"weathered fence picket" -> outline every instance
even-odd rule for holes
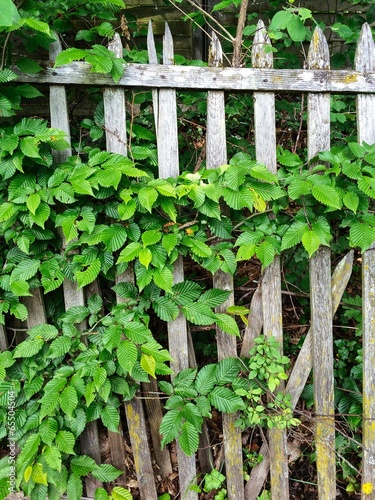
[[[63,130],[66,134],[67,139],[70,144],[70,127],[67,103],[66,91],[64,86],[50,86],[50,116],[51,126]],[[97,421],[88,422],[80,437],[82,452],[94,459],[97,464],[101,464],[101,456]],[[86,302],[85,298],[84,289],[77,289],[77,284],[67,278],[63,281],[63,289],[65,310],[75,306],[84,306]],[[103,485],[100,481],[88,475],[85,479],[86,492],[88,496],[94,496],[96,489]],[[65,161],[71,156],[72,152],[70,148],[64,150],[55,152],[55,160],[61,162]],[[51,45],[50,52],[50,57],[53,62],[57,55],[62,49],[60,41],[58,40]],[[77,326],[82,332],[86,325],[82,323]],[[65,250],[65,239],[62,234],[63,250]],[[43,321],[41,324],[47,322]]]
[[[179,163],[176,89],[207,90],[206,168],[215,168],[227,163],[224,90],[254,91],[254,112],[256,159],[276,173],[275,92],[308,92],[308,154],[310,161],[319,152],[330,148],[330,93],[357,93],[358,142],[375,143],[375,47],[370,27],[364,24],[357,49],[354,70],[330,70],[328,48],[324,35],[318,27],[314,32],[308,56],[308,70],[275,70],[264,25],[260,22],[256,33],[252,55],[253,68],[221,68],[221,46],[214,36],[210,54],[210,68],[174,66],[173,40],[167,25],[163,45],[163,63],[159,65],[150,23],[148,35],[149,65],[129,64],[117,85],[106,75],[89,74],[90,66],[80,62],[56,69],[48,67],[41,75],[19,75],[19,81],[50,84],[51,125],[70,134],[65,84],[103,86],[106,142],[108,151],[127,155],[127,146],[124,88],[151,88],[157,140],[159,172],[161,179],[179,175]],[[333,389],[333,349],[332,320],[350,277],[353,263],[353,252],[349,252],[339,263],[331,277],[330,248],[323,247],[311,259],[310,272],[311,326],[285,388],[292,398],[292,407],[295,408],[312,368],[314,377],[316,427],[315,434],[319,498],[323,500],[336,498],[334,394]],[[264,461],[253,469],[244,488],[241,432],[233,425],[237,416],[223,414],[223,443],[229,500],[256,500],[270,471],[272,497],[288,500],[289,495],[287,439],[284,431],[272,429],[260,450]],[[375,246],[363,253],[363,454],[362,485],[375,484],[375,286]],[[155,430],[163,415],[159,398],[148,402],[146,418],[142,399],[139,395],[125,404],[126,418],[138,480],[140,497],[144,500],[156,500],[157,496],[152,459],[163,464],[161,474],[164,478],[172,473],[169,451],[160,451],[160,438]],[[278,257],[265,271],[254,295],[241,353],[245,356],[262,327],[265,335],[272,335],[283,343],[280,261]],[[193,363],[194,354],[185,318],[181,315],[168,324],[168,344],[173,361],[171,365],[176,374]],[[198,494],[190,489],[197,476],[196,457],[187,457],[176,444],[181,500],[197,500]],[[126,486],[125,448],[120,427],[120,434],[108,432],[113,464],[124,472],[118,483]],[[41,290],[34,288],[32,297],[26,297],[24,301],[29,311],[28,328],[46,321]],[[82,451],[100,463],[100,452],[97,425],[91,422],[81,436]],[[66,279],[63,285],[65,308],[85,304],[85,291],[77,289],[76,283]],[[217,330],[218,359],[237,355],[237,339]],[[231,292],[227,302],[216,312],[222,312],[233,303],[234,282],[228,273],[218,272],[213,277],[214,286]],[[173,268],[173,284],[184,281],[183,259],[179,258]],[[116,282],[134,282],[134,269],[130,267],[116,278]],[[88,478],[86,482],[87,496],[93,498],[98,482]],[[68,149],[54,153],[56,161],[66,161],[73,153]],[[7,349],[6,332],[0,324],[0,350]],[[110,47],[119,57],[123,49],[117,36]],[[148,392],[157,392],[156,382],[142,387],[146,398]],[[52,61],[61,48],[56,42],[51,49]],[[152,436],[154,452],[152,457],[149,442],[149,428]],[[160,273],[170,273],[169,269],[160,269]],[[121,296],[116,298],[118,305],[122,302]],[[374,498],[364,493],[362,498]]]
[[[363,257],[362,289],[363,299],[363,384],[363,456],[362,485],[369,484],[375,486],[375,368],[375,326],[374,322],[375,314],[375,242],[370,249],[364,252]],[[357,94],[357,121],[358,141],[361,145],[364,141],[369,144],[375,143],[375,95]],[[362,28],[355,58],[355,69],[365,73],[375,70],[375,46],[370,27],[366,23]],[[362,498],[366,498],[365,489],[362,488]]]
[[[209,169],[218,167],[227,163],[226,133],[225,120],[225,99],[223,91],[209,91],[207,97],[207,123],[206,146],[206,164]],[[226,471],[228,500],[242,500],[244,496],[244,487],[242,467],[242,457],[241,434],[240,429],[235,427],[235,422],[238,418],[238,414],[223,414],[223,442]],[[216,308],[216,312],[221,313],[225,312],[229,306],[234,305],[234,291],[233,276],[220,270],[213,275],[213,287],[231,292],[226,301]],[[237,338],[229,335],[217,328],[216,333],[219,361],[227,357],[237,357]],[[213,33],[209,56],[209,66],[216,67],[223,65],[221,44],[215,34]]]
[[[331,297],[331,266],[330,249],[322,246],[310,260],[310,293],[311,323],[313,342],[313,355],[314,397],[316,417],[316,427],[315,431],[316,439],[317,473],[318,491],[321,497],[324,493],[326,500],[336,498],[336,473],[334,407],[333,343],[333,323]],[[330,93],[309,93],[307,102],[308,112],[308,158],[312,159],[319,151],[330,150]],[[321,29],[317,27],[314,31],[308,54],[308,64],[311,69],[322,70],[329,70],[329,51],[327,42]]]

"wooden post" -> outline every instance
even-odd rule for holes
[[[177,113],[176,92],[174,88],[159,90],[158,109],[157,140],[159,173],[161,178],[175,177],[179,175],[178,135],[177,130]],[[189,366],[188,349],[188,334],[186,320],[181,313],[177,319],[168,323],[168,334],[169,350],[172,358],[171,367],[176,374]],[[195,484],[196,474],[195,456],[188,457],[182,451],[177,442],[177,454],[178,460],[181,500],[194,500],[198,498],[197,493],[191,490],[190,485]],[[174,60],[173,39],[169,28],[166,23],[163,44],[163,65],[172,65]],[[173,273],[175,284],[184,281],[183,260],[181,256],[175,261]]]
[[[207,124],[206,147],[206,160],[207,168],[216,168],[227,163],[225,108],[224,91],[209,91],[207,97]],[[230,500],[240,500],[244,498],[244,486],[242,466],[242,453],[241,430],[235,426],[235,422],[238,418],[238,414],[227,414],[223,413],[223,440],[228,498]],[[224,313],[228,307],[234,305],[234,288],[232,275],[219,270],[213,275],[213,286],[220,289],[230,291],[230,295],[226,301],[214,310],[219,313]],[[218,350],[218,357],[219,361],[227,357],[237,357],[237,338],[229,335],[217,328],[216,334]],[[212,41],[209,52],[209,65],[213,67],[221,66],[223,62],[221,45],[216,35],[212,32]]]
[[[50,85],[50,102],[51,126],[63,130],[67,134],[67,139],[70,144],[70,131],[69,120],[65,87]],[[101,463],[100,447],[98,429],[96,421],[87,423],[85,430],[82,433],[80,439],[82,453],[87,455],[94,459],[97,464]],[[63,283],[64,298],[65,310],[78,305],[85,305],[84,289],[78,290],[77,284],[66,278]],[[94,498],[96,489],[103,484],[91,476],[86,476],[85,481],[86,491],[88,496]],[[66,161],[72,154],[71,149],[68,148],[62,151],[55,151],[54,154],[55,161],[60,162]],[[60,41],[58,40],[51,45],[50,52],[50,59],[54,61],[58,53],[62,50]],[[84,329],[85,325],[81,323],[78,328]]]
[[[310,260],[311,327],[313,334],[313,352],[314,396],[316,419],[316,445],[318,484],[318,495],[328,500],[336,498],[336,473],[334,399],[332,299],[331,284],[331,268],[330,247],[321,247]],[[309,159],[313,158],[318,152],[330,149],[330,95],[326,93],[308,93],[308,155]],[[324,70],[329,70],[329,51],[327,42],[321,29],[317,27],[314,31],[308,55],[308,61],[309,69]]]
[[[364,494],[366,489],[362,488],[362,499],[375,498],[375,378],[375,326],[374,322],[375,312],[375,242],[372,247],[363,253],[362,270],[363,316],[363,449],[362,474],[362,487],[367,484],[371,484],[374,489],[371,496]],[[364,142],[371,144],[375,142],[375,95],[357,94],[357,121],[358,143]],[[363,25],[358,44],[355,59],[355,69],[364,73],[375,71],[375,46],[370,27],[367,23]]]
[[[271,172],[277,173],[276,152],[275,96],[271,93],[254,92],[254,118],[256,159],[267,166]],[[278,340],[282,349],[283,342],[282,319],[281,283],[280,259],[277,255],[271,264],[265,269],[262,279],[263,332],[265,336],[272,336]],[[268,431],[269,441],[270,464],[271,476],[271,491],[273,495],[277,494],[280,500],[289,500],[288,468],[286,438],[285,430],[274,428]],[[252,61],[253,67],[262,68],[273,68],[273,53],[265,51],[271,44],[262,21],[259,20],[252,50]],[[284,386],[280,386],[279,390],[283,390]]]

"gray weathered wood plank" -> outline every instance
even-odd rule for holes
[[[76,62],[57,68],[48,67],[42,72],[36,75],[22,73],[15,67],[11,68],[18,76],[17,81],[35,84],[70,85],[121,86],[129,88],[172,88],[204,90],[293,92],[302,92],[371,93],[375,92],[375,72],[364,73],[352,70],[335,70],[325,71],[294,69],[222,68],[216,68],[185,66],[172,66],[138,64],[132,63],[128,64],[123,75],[116,84],[109,75],[98,73],[90,73],[91,65],[83,62]]]
[[[254,117],[255,139],[256,159],[265,164],[272,173],[277,173],[276,150],[276,132],[275,97],[274,93],[254,92]],[[264,271],[262,279],[262,294],[263,330],[265,337],[272,336],[280,343],[281,353],[283,348],[282,312],[281,293],[281,280],[280,259],[277,255],[274,260]],[[271,492],[273,496],[277,494],[280,500],[289,500],[289,478],[286,439],[286,433],[284,429],[273,428],[268,431],[271,480]],[[270,47],[271,43],[266,31],[263,21],[259,20],[252,50],[252,63],[253,67],[264,69],[273,67],[273,53],[265,48]],[[285,384],[281,384],[277,390],[283,391]]]
[[[374,323],[375,311],[375,244],[371,248],[364,252],[362,264],[363,321],[363,437],[362,486],[369,483],[375,486],[375,359],[375,327]],[[357,94],[357,130],[359,143],[365,142],[371,144],[375,142],[375,95]],[[366,23],[362,28],[356,51],[355,62],[355,69],[364,73],[375,70],[375,46],[370,26]],[[369,498],[362,489],[362,498]]]
[[[159,177],[164,178],[179,176],[179,156],[178,147],[176,91],[172,89],[160,89],[159,96],[157,145],[158,153]],[[175,320],[168,323],[168,338],[169,350],[172,358],[171,367],[175,374],[189,366],[188,330],[185,317],[181,313]],[[188,500],[194,500],[198,498],[197,493],[191,490],[190,486],[196,482],[196,471],[195,456],[188,457],[182,451],[177,442],[177,452],[179,472],[180,490],[181,498]],[[173,40],[168,25],[166,24],[163,42],[163,68],[173,64],[174,55]],[[183,260],[181,255],[175,263],[173,271],[174,285],[184,280]]]
[[[207,97],[207,122],[206,145],[206,162],[207,168],[216,168],[227,163],[226,134],[225,107],[225,97],[223,91],[209,91]],[[223,413],[223,440],[228,500],[242,500],[244,496],[244,485],[242,467],[242,453],[241,430],[234,425],[239,415]],[[215,309],[217,313],[225,313],[228,307],[234,305],[234,290],[233,277],[228,273],[218,270],[213,277],[213,287],[231,292],[225,302]],[[217,328],[216,333],[219,361],[227,357],[237,357],[237,339]],[[220,43],[216,35],[212,32],[212,41],[209,52],[209,66],[217,66],[222,65],[222,51]]]
[[[321,247],[310,259],[310,281],[311,325],[313,336],[314,401],[316,417],[315,439],[316,445],[318,494],[328,500],[336,499],[336,471],[334,402],[333,347],[333,328],[331,278],[331,268],[330,247]],[[328,150],[330,146],[330,94],[324,94],[308,93],[308,158],[312,158],[320,151]],[[308,54],[308,64],[310,68],[322,71],[329,71],[329,50],[327,42],[322,31],[317,27],[314,31]]]
[[[50,87],[50,100],[51,126],[61,129],[66,133],[68,141],[70,141],[70,128],[65,87]],[[80,439],[82,453],[87,455],[94,459],[97,464],[101,463],[99,436],[97,422],[95,421],[87,424],[85,429],[82,433]],[[85,305],[85,298],[83,289],[78,290],[77,284],[65,278],[63,285],[65,311],[76,305]],[[94,498],[96,489],[103,485],[100,481],[88,475],[85,479],[86,492],[88,496]],[[54,159],[59,162],[66,161],[72,153],[70,147],[62,151],[54,151]],[[50,58],[53,61],[57,54],[62,50],[60,41],[58,40],[51,45]],[[85,326],[84,322],[77,326],[82,332]]]

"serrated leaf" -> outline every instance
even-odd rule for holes
[[[182,310],[187,319],[192,323],[196,325],[210,325],[214,323],[216,319],[216,315],[212,311],[210,307],[202,303],[198,302],[197,303],[193,303],[183,306]]]
[[[202,302],[203,303],[207,306],[211,308],[217,307],[218,306],[227,300],[231,292],[229,291],[222,290],[218,289],[210,289],[202,294],[198,299],[198,302]]]
[[[199,434],[194,425],[189,422],[185,422],[182,427],[179,437],[179,443],[181,448],[186,455],[191,456],[197,451],[199,443]]]
[[[79,288],[81,288],[91,283],[96,279],[100,272],[101,268],[101,264],[100,259],[96,258],[86,269],[87,270],[81,271],[77,271],[75,275]]]
[[[72,342],[70,338],[66,336],[61,336],[54,340],[51,344],[48,353],[47,357],[53,359],[61,357],[68,353],[71,347]]]
[[[240,334],[238,326],[236,322],[233,318],[226,314],[216,313],[216,320],[215,322],[218,327],[219,328],[226,333],[227,333],[231,335],[240,336]]]
[[[301,242],[303,234],[310,228],[306,222],[299,221],[291,225],[288,229],[284,235],[282,239],[281,249],[282,251],[297,245]]]
[[[173,286],[173,297],[177,305],[186,305],[192,302],[198,298],[201,292],[202,288],[199,284],[192,281],[185,281],[177,284]]]
[[[121,367],[127,372],[131,372],[137,359],[138,355],[138,349],[134,343],[127,340],[122,341],[117,350],[117,355],[118,361]]]
[[[79,500],[82,498],[83,492],[83,486],[81,478],[76,474],[75,473],[71,473],[68,480],[67,487],[67,491],[68,499],[71,500]]]
[[[138,194],[138,200],[142,207],[146,208],[147,211],[152,212],[152,208],[158,197],[158,193],[156,189],[147,186],[142,188],[141,189]]]
[[[152,302],[152,306],[154,310],[158,317],[164,321],[172,321],[176,319],[179,313],[179,309],[175,302],[170,299],[166,297],[160,297]]]
[[[60,472],[62,463],[61,454],[60,450],[55,446],[47,446],[42,456],[51,469],[56,470]]]
[[[155,375],[156,362],[154,357],[143,353],[141,357],[140,364],[144,371],[154,378],[156,378]]]
[[[368,224],[360,222],[355,222],[351,224],[349,235],[350,237],[350,245],[354,247],[360,247],[362,252],[369,248],[375,240],[375,228],[368,225]]]
[[[32,339],[24,341],[17,345],[14,351],[13,356],[15,358],[28,358],[32,357],[40,351],[44,345],[44,340],[36,338],[37,339]]]
[[[302,243],[304,247],[308,253],[310,258],[315,252],[316,252],[321,244],[321,241],[319,237],[314,231],[310,230],[308,230],[303,234],[302,239]]]
[[[234,413],[239,410],[245,407],[243,400],[227,387],[215,387],[209,395],[207,396],[211,404],[220,411],[227,413]]]
[[[320,185],[314,185],[311,192],[315,199],[320,202],[329,207],[340,209],[341,207],[341,201],[339,196],[336,190],[332,186]]]
[[[167,292],[172,292],[173,279],[173,275],[171,271],[168,267],[164,266],[165,267],[155,269],[153,273],[153,279],[156,285],[163,290]]]
[[[142,248],[139,253],[138,257],[141,264],[147,269],[152,260],[152,255],[153,255],[150,249],[148,248]]]
[[[32,473],[31,477],[34,482],[38,484],[48,485],[47,478],[47,473],[43,471],[43,465],[40,463],[36,463],[33,467]]]
[[[177,438],[179,433],[182,426],[182,413],[178,410],[169,410],[164,416],[161,423],[160,428],[160,434],[163,436],[162,441],[162,446],[164,446],[172,441]]]
[[[95,495],[94,500],[109,500],[109,496],[107,492],[104,488],[97,488],[95,492]]]
[[[56,444],[58,447],[62,452],[70,454],[75,455],[74,448],[75,442],[75,438],[73,434],[71,432],[62,430],[57,433],[55,440]]]
[[[62,392],[60,396],[60,406],[62,410],[66,415],[71,416],[73,412],[76,408],[78,404],[78,400],[77,393],[74,387],[70,386],[67,386]]]
[[[112,490],[111,494],[113,500],[132,500],[133,498],[132,494],[127,490],[124,488],[117,486],[115,486]]]
[[[65,323],[72,324],[76,323],[80,323],[88,316],[90,312],[88,308],[84,306],[74,306],[70,308],[69,308],[67,312],[63,315],[62,320]]]
[[[132,242],[124,248],[121,252],[117,261],[117,263],[125,262],[129,262],[133,260],[137,257],[138,257],[141,250],[143,248],[141,243],[137,242]]]
[[[13,270],[11,274],[11,281],[26,281],[33,277],[37,272],[39,268],[40,264],[40,260],[30,259],[22,260]]]
[[[41,438],[43,442],[52,447],[52,443],[56,435],[58,429],[58,425],[56,420],[53,418],[47,418],[42,421],[39,427],[39,433]]]
[[[355,213],[357,211],[359,203],[359,199],[358,194],[352,191],[348,191],[344,194],[343,198],[343,201],[344,205]]]
[[[266,241],[264,241],[258,245],[256,249],[256,254],[259,259],[264,267],[266,267],[272,263],[274,259],[276,252],[274,246],[270,243]]]
[[[117,433],[119,430],[120,417],[118,409],[113,406],[109,405],[102,407],[101,414],[101,419],[103,423],[104,426],[109,430]]]
[[[195,386],[199,394],[205,395],[209,394],[214,387],[216,383],[216,378],[217,364],[209,364],[200,369],[196,377]]]
[[[26,441],[23,445],[22,449],[17,459],[17,462],[20,467],[27,463],[31,463],[36,455],[38,451],[40,442],[40,436],[37,434],[33,434],[28,437]]]
[[[99,466],[92,471],[92,475],[97,479],[103,482],[109,482],[113,481],[122,474],[123,474],[123,471],[121,471],[109,464],[103,464]]]
[[[153,245],[157,243],[161,240],[162,236],[162,235],[161,231],[157,230],[148,230],[143,233],[141,237],[144,246],[148,246]]]

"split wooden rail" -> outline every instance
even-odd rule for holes
[[[209,67],[186,67],[173,65],[173,40],[167,25],[165,33],[162,64],[158,64],[151,26],[148,34],[149,64],[129,64],[119,82],[115,84],[107,75],[91,74],[89,64],[76,63],[56,69],[50,67],[38,75],[19,74],[18,81],[49,84],[51,89],[51,124],[69,132],[65,85],[103,86],[104,92],[105,124],[108,151],[126,154],[125,89],[142,88],[152,89],[160,177],[177,176],[179,172],[178,131],[176,90],[207,90],[207,168],[215,168],[227,162],[224,91],[253,92],[256,158],[275,173],[276,167],[275,93],[307,93],[308,111],[308,158],[330,148],[330,94],[354,93],[357,97],[358,142],[375,143],[375,46],[368,24],[363,26],[358,45],[354,70],[330,70],[328,45],[320,28],[315,29],[308,56],[308,68],[303,70],[273,69],[273,54],[266,48],[271,44],[261,21],[254,40],[252,68],[223,68],[219,41],[214,37],[211,49],[211,63]],[[333,399],[333,344],[332,319],[351,274],[353,254],[349,253],[339,264],[331,277],[330,248],[323,247],[310,262],[311,327],[286,386],[295,408],[310,372],[314,368],[315,412],[317,421],[315,433],[319,499],[328,500],[336,498],[335,455],[335,425]],[[273,428],[260,451],[265,459],[252,472],[246,484],[243,477],[241,431],[234,426],[235,416],[223,415],[223,448],[229,500],[254,500],[259,496],[270,469],[272,498],[287,500],[289,495],[287,434],[283,431]],[[362,483],[370,483],[375,486],[375,247],[364,252],[363,259],[363,450]],[[147,425],[158,425],[162,414],[160,401],[153,401],[153,408],[146,413],[141,398],[125,404],[126,424],[131,440],[141,499],[156,500],[157,496],[147,433]],[[280,264],[276,258],[264,273],[261,286],[255,293],[243,344],[247,352],[263,326],[263,333],[283,340]],[[193,356],[186,320],[181,315],[168,325],[169,350],[173,358],[172,368],[176,373],[187,367]],[[199,498],[189,487],[196,482],[197,470],[203,469],[201,460],[210,465],[209,453],[199,457],[197,469],[196,457],[186,457],[177,445],[178,468],[181,498],[191,500]],[[120,434],[109,433],[113,465],[124,471],[120,484],[126,484],[125,451],[120,428]],[[30,315],[27,326],[45,322],[42,297],[38,289],[29,300]],[[219,359],[237,355],[236,339],[218,331],[217,338]],[[87,297],[87,291],[78,291],[72,281],[64,284],[65,306],[83,304]],[[99,460],[97,449],[97,430],[94,423],[81,439],[85,452]],[[160,449],[160,440],[153,442],[154,454],[161,462],[161,474],[167,476],[173,471],[168,457]],[[233,292],[232,277],[221,272],[213,276],[214,285]],[[174,265],[174,283],[184,280],[183,263],[181,259]],[[110,46],[113,51],[121,55],[121,44],[118,36]],[[118,276],[117,281],[133,281],[133,272],[128,270],[124,276]],[[87,482],[87,496],[93,496],[95,485]],[[0,346],[5,349],[4,330],[0,330]],[[233,305],[233,293],[224,306]],[[57,154],[69,156],[68,150]],[[375,498],[375,492],[365,498]]]

